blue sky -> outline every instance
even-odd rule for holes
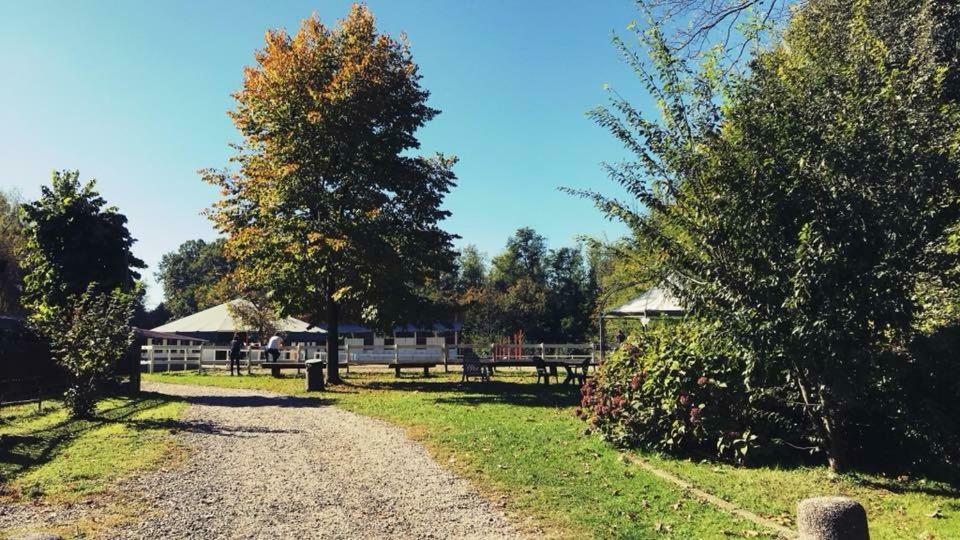
[[[348,12],[350,1],[277,2],[175,1],[165,2],[121,1],[59,2],[43,1],[0,3],[0,46],[5,59],[0,87],[0,189],[18,189],[26,199],[35,197],[54,169],[79,169],[83,179],[96,178],[102,195],[129,217],[137,255],[149,262],[150,304],[158,302],[162,294],[151,278],[161,255],[191,238],[213,238],[217,235],[201,212],[217,198],[216,190],[199,181],[198,168],[225,166],[237,134],[225,113],[233,106],[230,94],[239,88],[243,67],[250,64],[267,28],[284,27],[294,32],[301,19],[316,11],[328,25]],[[382,32],[407,32],[433,106],[444,112],[420,132],[424,152],[440,151],[458,156],[458,185],[445,203],[453,215],[444,226],[492,256],[516,228],[530,225],[547,237],[552,247],[573,244],[578,234],[620,237],[625,228],[605,220],[589,203],[556,191],[557,185],[597,189],[616,195],[621,191],[603,174],[599,163],[627,157],[617,140],[586,117],[586,111],[605,102],[604,83],[640,101],[639,85],[610,43],[611,31],[622,31],[637,15],[630,0],[560,1],[454,0],[369,1]]]

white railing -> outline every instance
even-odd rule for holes
[[[500,360],[523,359],[539,356],[546,360],[579,362],[588,359],[594,362],[600,357],[594,344],[468,344],[446,345],[435,344],[353,345],[349,343],[339,348],[338,360],[341,365],[391,365],[409,363],[461,364],[466,351],[470,351],[482,358],[492,358]],[[144,345],[141,349],[141,366],[151,373],[157,370],[221,368],[228,369],[229,346],[209,345]],[[292,362],[304,362],[309,359],[328,359],[325,346],[310,345],[289,347],[282,349],[279,361]],[[243,367],[257,366],[268,360],[265,349],[245,349],[241,363]]]

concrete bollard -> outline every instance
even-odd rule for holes
[[[799,501],[797,508],[799,535],[800,540],[869,540],[866,511],[856,500],[844,497],[817,497]]]

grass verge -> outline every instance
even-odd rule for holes
[[[69,418],[66,409],[58,402],[45,403],[43,411],[38,411],[35,404],[0,408],[0,480],[4,487],[1,502],[43,498],[45,502],[73,502],[83,497],[103,492],[120,478],[158,463],[173,452],[175,444],[169,433],[168,423],[178,418],[187,405],[163,395],[145,394],[137,398],[117,397],[100,401],[95,419],[77,420]]]
[[[676,487],[623,460],[620,452],[593,436],[584,436],[585,425],[571,414],[579,395],[575,389],[537,387],[527,373],[500,372],[495,383],[460,386],[452,374],[421,378],[394,379],[391,374],[349,374],[348,383],[323,394],[343,408],[402,426],[429,448],[440,463],[467,477],[532,530],[563,537],[679,538],[765,537],[768,532],[706,504]],[[823,468],[772,469],[731,467],[635,452],[640,458],[738,506],[792,527],[796,501],[809,496],[843,494],[858,498],[869,511],[872,538],[960,538],[960,502],[954,489],[916,479],[905,481],[867,475],[832,476]],[[240,388],[253,388],[291,394],[303,394],[303,379],[260,376],[231,377],[220,374],[177,373],[148,375],[146,380]]]

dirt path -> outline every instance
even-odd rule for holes
[[[149,383],[147,390],[188,397],[192,404],[185,419],[192,427],[182,435],[194,452],[184,467],[140,477],[135,483],[157,510],[156,515],[118,534],[125,538],[387,538],[506,538],[516,536],[503,514],[472,490],[466,482],[441,469],[421,446],[408,440],[399,428],[310,400],[248,391]]]

